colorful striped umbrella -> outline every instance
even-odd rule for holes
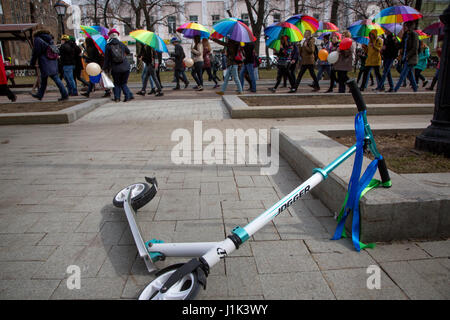
[[[415,30],[415,32],[419,35],[419,39],[421,40],[426,39],[431,37],[431,36],[425,33],[421,30]]]
[[[140,42],[153,48],[157,51],[160,52],[168,52],[167,46],[161,38],[153,32],[146,30],[134,30],[136,31],[132,31],[129,35],[133,38]]]
[[[313,17],[306,15],[301,14],[297,14],[297,15],[292,16],[285,21],[292,24],[294,24],[303,34],[308,30],[312,32],[310,33],[314,33],[318,30],[319,26],[319,21]]]
[[[368,45],[370,41],[371,40],[367,37],[354,37],[353,40],[354,40],[358,43],[365,45]]]
[[[191,23],[186,23],[180,26],[176,31],[181,33],[187,38],[191,39],[195,37],[196,36],[200,36],[200,38],[209,38],[210,34],[209,30],[201,24],[193,22],[189,22]]]
[[[225,18],[216,23],[213,27],[214,31],[211,37],[218,39],[225,37],[238,42],[242,42],[247,43],[256,41],[256,37],[253,34],[249,27],[239,19],[235,18]]]
[[[384,31],[381,26],[376,23],[373,23],[371,20],[367,19],[365,20],[361,20],[357,21],[348,27],[348,29],[350,32],[353,38],[360,37],[368,37],[370,32],[373,30],[377,31],[378,35],[384,34]]]
[[[109,31],[110,30],[106,28],[101,26],[80,26],[81,30],[83,30],[87,36],[90,36],[94,35],[99,34],[103,36],[107,36]]]
[[[286,22],[281,22],[270,25],[269,27],[265,28],[264,32],[267,38],[266,43],[267,46],[278,51],[280,50],[281,37],[286,36],[289,38],[290,42],[298,42],[303,39],[303,35],[299,29],[294,25],[290,23]]]
[[[105,53],[106,45],[107,45],[107,41],[103,35],[99,34],[95,34],[91,36],[88,36],[93,40],[95,45],[99,51],[103,54]]]
[[[401,24],[393,23],[391,24],[381,24],[381,27],[384,29],[389,31],[395,35],[398,35],[403,28]]]
[[[441,22],[436,22],[426,27],[423,31],[424,32],[429,35],[443,35],[444,33],[444,24]]]
[[[373,21],[380,24],[384,24],[401,23],[409,21],[413,21],[422,18],[422,14],[414,8],[407,6],[393,6],[382,10],[374,17]]]
[[[339,31],[339,29],[337,26],[330,22],[326,22],[320,21],[319,24],[317,31],[318,32],[328,32]]]

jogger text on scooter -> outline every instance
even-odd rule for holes
[[[195,306],[191,304],[188,306],[183,307],[182,312],[183,315],[206,315],[212,318],[219,314],[226,317],[233,315],[265,315],[268,307],[268,305],[257,305],[241,304],[243,305],[235,304],[227,305],[223,307],[211,306],[207,306],[203,307],[199,306]]]
[[[310,189],[310,186],[308,185],[294,196],[294,197],[284,204],[278,209],[277,215],[278,215],[285,210],[301,197],[307,193]]]

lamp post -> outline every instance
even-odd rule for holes
[[[435,97],[435,107],[432,122],[420,135],[416,137],[415,146],[417,149],[424,150],[439,154],[443,154],[447,157],[450,157],[450,4],[440,17],[440,19],[444,24],[444,38],[439,71],[437,91]]]
[[[63,1],[59,0],[55,3],[54,8],[60,20],[62,35],[65,34],[64,23],[64,16],[66,15],[67,9],[67,4]]]

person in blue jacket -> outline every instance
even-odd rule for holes
[[[52,50],[54,43],[53,39],[49,31],[45,30],[40,30],[34,33],[34,44],[30,65],[33,66],[38,62],[41,77],[40,86],[37,93],[31,95],[40,101],[44,96],[47,86],[47,82],[49,77],[54,81],[60,91],[61,97],[58,101],[68,100],[69,96],[61,80],[58,75],[58,54]]]
[[[418,63],[414,66],[415,72],[415,78],[417,82],[417,86],[419,84],[419,80],[423,80],[423,86],[424,88],[428,84],[428,80],[422,75],[422,71],[426,69],[428,64],[428,60],[430,56],[430,52],[428,47],[422,40],[420,47],[418,59]]]

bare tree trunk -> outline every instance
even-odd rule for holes
[[[98,17],[97,15],[98,11],[97,13],[98,9],[97,4],[98,4],[98,0],[94,0],[94,25],[98,25]]]
[[[299,0],[294,0],[294,14],[298,14],[300,13],[299,10]]]
[[[340,3],[340,0],[333,0],[331,10],[331,15],[330,22],[336,25],[338,25],[338,11]]]
[[[103,14],[104,25],[107,29],[108,28],[107,17],[107,12],[110,0],[106,0],[105,5],[104,3]]]
[[[422,0],[416,0],[415,7],[416,10],[420,12],[422,7]],[[418,29],[419,24],[419,20],[416,20],[415,25],[415,29]]]
[[[422,6],[422,0],[416,0],[415,9],[419,11],[421,10]]]

